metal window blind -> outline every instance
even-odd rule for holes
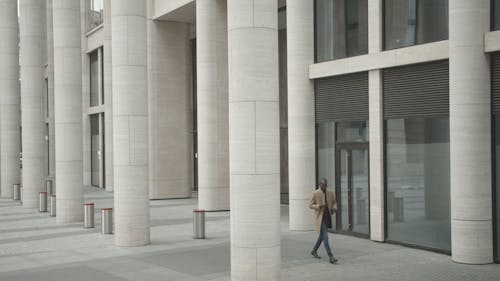
[[[492,113],[495,114],[500,114],[500,52],[496,52],[491,54],[491,83],[492,101],[491,99],[492,105]]]
[[[315,80],[316,123],[335,121],[336,122],[341,121],[368,120],[368,72],[357,73],[323,78]]]
[[[449,64],[448,60],[384,69],[383,72],[383,98],[384,118],[389,119],[413,117],[420,116],[449,115]]]

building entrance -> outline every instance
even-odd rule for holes
[[[336,163],[336,171],[335,194],[337,202],[337,212],[335,216],[334,230],[337,232],[350,233],[365,236],[369,235],[369,161],[368,144],[362,143],[355,143],[351,144],[337,144]]]

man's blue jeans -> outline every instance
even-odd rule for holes
[[[315,251],[317,251],[323,241],[327,253],[329,256],[333,256],[332,252],[329,245],[328,236],[328,229],[325,221],[323,219],[320,231],[319,236],[315,245],[313,249]]]

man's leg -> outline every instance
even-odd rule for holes
[[[313,248],[313,252],[314,251],[316,252],[320,246],[323,241],[323,236],[321,232],[320,233],[316,242]]]
[[[322,239],[324,243],[325,249],[329,257],[333,256],[329,243],[328,238],[328,232],[326,224],[323,224],[322,227],[321,232],[323,236]]]
[[[324,235],[322,240],[323,240],[326,251],[328,254],[330,263],[332,263],[332,264],[337,262],[337,260],[333,255],[332,251],[331,251],[328,239],[328,232],[326,224],[324,224],[324,231],[321,232]],[[323,229],[323,227],[322,226],[322,231]]]
[[[318,250],[320,246],[323,241],[324,237],[323,232],[323,226],[322,226],[319,233],[318,238],[315,244],[311,253],[312,256],[316,258],[320,258],[318,254],[317,255],[317,250]]]
[[[323,239],[323,237],[320,231],[320,233],[316,242],[311,253],[312,256],[316,258],[320,258],[320,257],[317,253],[317,251],[321,244]]]

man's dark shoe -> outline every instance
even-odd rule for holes
[[[321,258],[317,253],[317,252],[313,250],[311,253],[311,254],[313,257],[318,259]]]
[[[329,256],[329,259],[330,263],[334,264],[335,263],[338,261],[334,256]]]

